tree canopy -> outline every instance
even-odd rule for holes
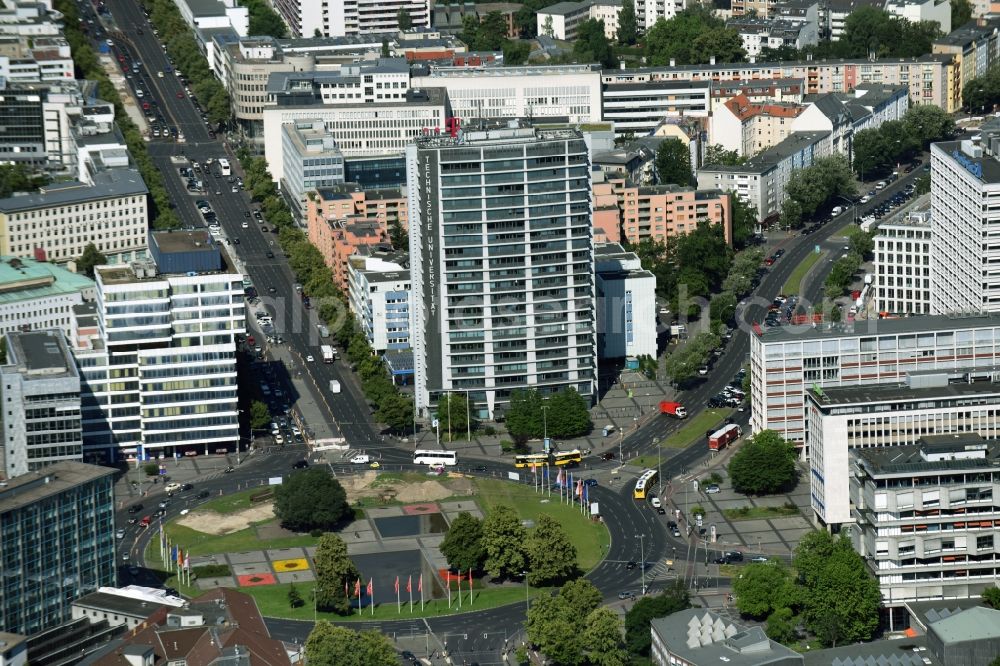
[[[762,619],[783,608],[790,608],[797,605],[798,593],[787,567],[776,561],[772,561],[765,563],[752,563],[742,568],[738,577],[733,579],[733,587],[739,611],[744,615],[758,619]]]
[[[855,180],[846,158],[838,155],[816,159],[812,165],[792,172],[786,187],[786,196],[797,204],[799,216],[810,217],[830,201],[839,196],[850,198],[856,194]]]
[[[677,585],[655,596],[651,595],[645,596],[638,600],[626,614],[625,618],[626,646],[631,654],[642,657],[649,657],[651,642],[650,623],[653,619],[667,616],[690,607],[690,597],[683,585]]]
[[[504,505],[496,505],[489,512],[483,522],[482,529],[482,542],[486,557],[484,567],[491,577],[496,579],[520,577],[527,563],[526,548],[527,532],[517,515],[511,507]]]
[[[313,560],[317,584],[316,591],[316,604],[318,608],[344,614],[350,611],[349,602],[346,590],[352,590],[360,575],[352,560],[348,557],[346,545],[340,537],[332,533],[325,533],[320,537]]]
[[[399,662],[399,658],[389,638],[376,630],[358,632],[348,628],[334,625],[325,620],[319,620],[311,631],[305,643],[305,654],[310,666],[396,666]]]
[[[264,0],[242,0],[241,4],[248,8],[249,18],[249,34],[255,36],[271,36],[277,38],[284,38],[288,36],[287,27],[280,15]]]
[[[461,512],[452,522],[440,546],[440,550],[447,560],[450,567],[458,571],[481,570],[485,556],[483,542],[482,521],[467,512]]]
[[[573,48],[574,57],[583,62],[593,62],[601,64],[605,68],[613,68],[616,62],[611,44],[605,34],[605,25],[603,20],[587,19],[579,24],[577,28],[577,35]]]
[[[609,618],[602,613],[594,614],[600,608],[601,594],[588,580],[580,579],[565,584],[557,596],[545,596],[535,599],[528,612],[527,627],[528,640],[539,648],[550,660],[561,665],[574,666],[585,662],[589,653],[592,661],[613,666],[620,655],[620,643],[616,646]]]
[[[85,248],[81,257],[77,259],[76,264],[77,272],[82,273],[90,278],[94,278],[94,267],[108,263],[106,256],[99,251],[94,243],[88,243]]]
[[[545,514],[541,514],[527,539],[526,552],[529,563],[528,574],[528,583],[537,586],[547,586],[564,582],[578,573],[577,560],[577,552],[562,526],[555,519]]]
[[[644,38],[648,63],[653,66],[666,66],[673,60],[676,65],[708,64],[713,56],[718,63],[739,62],[744,60],[746,56],[740,35],[735,29],[726,27],[725,22],[714,14],[708,6],[697,4],[688,7],[668,20],[661,18],[647,31]]]
[[[49,180],[47,176],[34,174],[25,164],[15,163],[13,164],[0,164],[0,198],[7,198],[16,192],[32,192],[36,191]]]
[[[668,138],[660,143],[657,149],[655,159],[655,166],[660,184],[674,184],[682,186],[690,186],[692,181],[692,172],[689,148],[676,138]]]
[[[250,415],[250,425],[252,430],[262,430],[267,428],[271,421],[271,413],[266,403],[255,399],[251,404]]]
[[[637,39],[638,34],[637,19],[634,2],[624,2],[618,16],[618,26],[617,35],[618,43],[623,46],[629,46],[635,44]]]
[[[550,438],[571,438],[586,434],[593,428],[586,400],[571,386],[543,398],[536,388],[518,389],[512,392],[510,403],[505,414],[505,420],[509,434],[518,442],[541,438],[547,433]]]
[[[734,488],[739,492],[751,495],[765,495],[785,491],[794,486],[797,478],[795,462],[795,448],[773,430],[762,430],[746,441],[733,456],[729,465],[729,472]]]
[[[476,425],[472,416],[467,394],[459,392],[442,394],[438,399],[435,416],[439,423],[438,427],[443,437],[448,436],[452,438],[464,436],[469,428],[475,429]]]
[[[274,513],[284,528],[299,532],[305,532],[317,529],[332,529],[353,514],[347,501],[346,493],[340,483],[325,470],[317,466],[289,476],[282,484],[275,487]]]
[[[932,41],[941,35],[940,28],[936,22],[927,21],[915,23],[873,6],[864,6],[854,9],[847,17],[844,24],[844,33],[835,45],[835,49],[840,57],[851,58],[866,58],[872,51],[878,58],[893,57],[919,57],[932,52]]]

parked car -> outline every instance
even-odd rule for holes
[[[706,487],[706,494],[717,494],[722,491],[719,486],[715,484],[711,484]]]

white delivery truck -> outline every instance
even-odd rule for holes
[[[339,394],[341,391],[341,385],[339,381],[332,378],[329,382],[330,391],[335,394]]]
[[[330,345],[321,345],[321,352],[324,363],[333,363],[335,355],[334,354],[334,348]]]

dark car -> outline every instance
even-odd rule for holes
[[[666,509],[662,506],[656,507],[657,514],[663,515],[666,514]]]
[[[299,460],[293,464],[293,469],[304,469],[309,467],[308,461],[304,460]]]
[[[601,459],[607,461],[613,460],[615,459],[615,455],[614,453],[609,451],[601,455]]]
[[[584,485],[591,487],[597,486],[599,482],[595,479],[593,478],[589,478],[584,480]]]
[[[245,211],[244,213],[244,217],[246,218],[250,218],[251,217],[251,213],[249,211]]]
[[[270,251],[267,251],[266,253],[266,257],[270,259],[273,258],[274,258],[274,253]]]
[[[183,491],[191,490],[193,489],[193,485],[189,483],[186,483],[182,484],[181,489]]]
[[[744,560],[743,552],[735,551],[726,552],[726,556],[730,558],[730,561],[735,562],[740,562]]]
[[[202,499],[208,498],[210,495],[209,491],[205,490],[203,490],[198,493],[197,498]]]
[[[669,520],[667,524],[668,528],[668,529],[672,530],[677,528],[677,522],[673,520]]]
[[[485,465],[478,465],[474,467],[474,471],[481,472],[487,472],[489,468]]]
[[[143,505],[141,504],[136,504],[130,507],[129,506],[128,513],[130,514],[134,514],[139,512],[143,510]]]

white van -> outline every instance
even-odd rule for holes
[[[366,464],[370,463],[370,456],[363,454],[353,456],[350,460],[350,463],[355,464]]]
[[[834,217],[839,215],[844,212],[844,208],[841,206],[836,206],[832,209],[831,213]]]

